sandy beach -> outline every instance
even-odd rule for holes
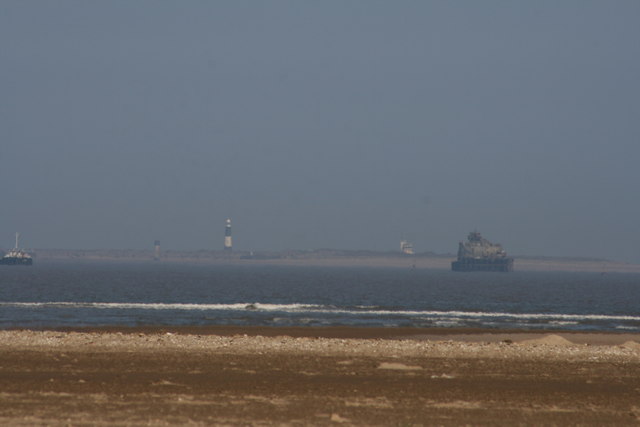
[[[640,423],[640,334],[573,333],[399,328],[292,328],[224,327],[148,328],[141,327],[37,331],[0,331],[0,422],[4,425],[368,425],[636,425]]]

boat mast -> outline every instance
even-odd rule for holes
[[[16,232],[15,235],[16,242],[15,245],[15,249],[17,250],[19,246],[19,237],[20,233],[18,232]]]

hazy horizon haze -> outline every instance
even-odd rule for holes
[[[35,248],[150,249],[157,238],[165,249],[222,249],[226,217],[233,220],[234,248],[239,250],[334,249],[399,250],[400,239],[412,241],[417,252],[454,253],[470,231],[478,230],[490,241],[501,243],[509,254],[593,257],[639,263],[640,103],[640,2],[573,0],[522,2],[500,1],[262,1],[28,1],[6,0],[0,3],[0,180],[3,184],[0,211],[0,247],[11,248],[16,230],[21,232],[23,246]]]

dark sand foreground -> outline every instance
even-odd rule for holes
[[[352,328],[211,328],[150,328],[67,331],[0,331],[0,425],[334,425],[638,425],[640,421],[640,334],[520,333],[512,330],[493,335],[490,331]]]

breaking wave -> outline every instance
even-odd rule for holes
[[[607,321],[640,322],[640,316],[626,315],[582,314],[538,313],[525,313],[466,311],[410,310],[396,310],[375,306],[338,307],[314,304],[277,304],[250,302],[246,303],[214,304],[179,303],[130,303],[108,302],[0,302],[0,307],[27,308],[93,309],[106,310],[159,310],[192,311],[260,312],[265,313],[272,312],[298,314],[338,315],[359,317],[366,316],[376,316],[380,317],[399,316],[409,319],[414,318],[423,318],[446,319],[455,321],[462,320],[500,319],[527,320],[542,320],[561,325],[567,325],[583,321]]]

